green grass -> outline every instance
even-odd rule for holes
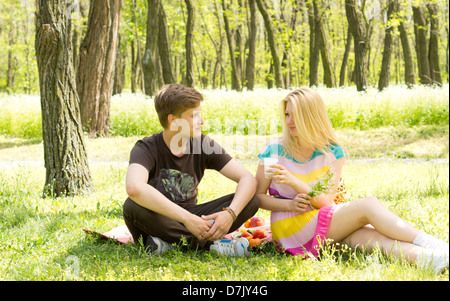
[[[160,256],[150,256],[137,244],[123,245],[102,241],[83,232],[82,227],[104,232],[123,224],[122,205],[126,197],[124,182],[129,153],[137,139],[160,130],[151,100],[141,95],[124,94],[113,98],[111,113],[111,138],[85,139],[95,191],[91,195],[57,198],[41,198],[45,176],[39,102],[39,98],[34,96],[0,97],[0,232],[0,280],[351,280],[449,280],[448,270],[437,276],[401,261],[383,256],[379,252],[371,255],[343,247],[339,249],[327,247],[318,260],[307,260],[278,253],[269,245],[262,249],[255,249],[250,259],[216,256],[207,251],[190,250],[184,252],[181,247]],[[442,89],[418,87],[410,90],[393,87],[381,93],[372,90],[362,95],[350,89],[320,89],[338,134],[350,152],[351,158],[343,171],[348,191],[348,200],[375,195],[391,210],[419,229],[448,241],[449,235],[449,173],[448,84]],[[203,105],[206,132],[220,143],[252,173],[256,172],[256,156],[264,147],[269,139],[277,136],[273,129],[278,129],[279,119],[274,106],[288,92],[280,90],[263,90],[252,92],[203,91],[206,100]],[[208,170],[199,188],[199,201],[205,202],[235,191],[236,184],[222,177],[217,172]],[[269,212],[261,209],[256,215],[269,219]],[[436,158],[445,159],[443,163],[435,162]],[[415,160],[397,160],[398,158],[419,159]],[[378,159],[365,162],[367,158]]]
[[[99,240],[84,233],[82,228],[106,231],[123,224],[122,205],[126,197],[124,189],[125,166],[91,164],[91,171],[96,190],[92,195],[51,199],[41,197],[45,173],[43,166],[8,167],[0,169],[0,218],[1,222],[0,241],[0,276],[2,280],[448,280],[448,270],[443,274],[436,276],[427,271],[422,271],[411,265],[379,254],[370,255],[344,248],[340,250],[328,248],[318,260],[306,260],[281,254],[269,247],[255,252],[250,259],[218,257],[206,251],[183,251],[179,248],[159,256],[148,256],[139,245],[123,245]],[[447,241],[449,236],[449,191],[448,184],[449,176],[448,165],[424,161],[410,163],[395,160],[391,162],[383,161],[367,164],[356,161],[347,163],[344,175],[348,189],[348,198],[353,199],[371,195],[377,196],[391,210],[416,227]],[[208,170],[199,188],[199,200],[204,202],[234,191],[236,185],[216,172]],[[243,163],[253,174],[257,168],[255,163]],[[269,212],[261,209],[256,215],[269,219]]]
[[[383,127],[406,127],[426,125],[437,126],[449,125],[449,88],[448,84],[440,88],[422,87],[418,86],[412,89],[407,89],[400,87],[392,87],[380,93],[375,89],[370,89],[365,93],[358,92],[352,87],[335,89],[317,88],[325,101],[331,122],[336,129],[353,129],[365,130]],[[278,133],[281,129],[280,108],[280,102],[289,92],[288,90],[268,89],[257,89],[259,90],[242,92],[215,90],[201,90],[205,100],[203,104],[203,116],[206,121],[203,129],[204,133],[229,134],[238,133],[247,135],[266,135]],[[142,94],[125,94],[113,96],[111,103],[110,135],[127,137],[139,135],[143,135],[161,130],[152,99]],[[19,138],[42,138],[42,126],[40,110],[39,96],[18,95],[0,97],[0,135]]]
[[[411,127],[397,126],[383,127],[365,130],[353,129],[337,129],[337,134],[348,150],[352,159],[369,158],[417,158],[428,159],[449,157],[449,125],[422,125]],[[136,141],[145,135],[138,136],[89,139],[85,137],[88,159],[94,161],[128,161],[130,151]],[[279,135],[264,136],[256,135],[226,135],[219,133],[208,134],[224,147],[234,157],[242,161],[254,161],[257,154],[261,152],[271,138],[279,137]],[[27,161],[34,160],[43,161],[43,149],[42,140],[37,138],[30,139],[18,138],[12,138],[0,135],[0,161]]]

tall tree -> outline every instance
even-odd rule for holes
[[[37,0],[36,5],[36,34],[35,45],[39,76],[43,134],[44,156],[46,172],[46,179],[44,192],[56,196],[74,195],[91,191],[92,183],[89,170],[78,105],[79,101],[76,87],[72,53],[70,7],[65,0]]]
[[[447,74],[447,81],[448,83],[450,79],[449,76],[449,44],[450,40],[449,31],[449,21],[448,17],[449,13],[449,1],[447,0],[446,3],[444,14],[445,22],[444,21],[445,27],[445,29],[447,37],[447,44],[445,53],[446,59],[446,66],[445,70]]]
[[[449,45],[450,41],[449,28],[449,17],[448,19],[449,13],[449,1],[447,0],[446,3],[444,13],[444,24],[445,30],[447,37],[447,44],[445,52],[446,62],[445,67],[446,65],[445,70],[447,74],[447,83],[448,83],[450,79],[449,76]]]
[[[346,14],[349,25],[352,30],[352,34],[354,39],[355,67],[355,71],[357,91],[365,91],[368,85],[367,74],[368,69],[367,66],[367,51],[368,45],[366,27],[365,23],[363,19],[363,15],[359,8],[356,0],[345,0],[345,6]]]
[[[219,78],[220,71],[222,67],[222,63],[223,43],[224,37],[222,33],[221,19],[219,15],[219,10],[220,10],[216,1],[214,1],[213,6],[214,7],[213,12],[214,19],[217,20],[218,38],[218,42],[210,32],[208,24],[206,23],[204,14],[200,14],[203,22],[202,27],[205,31],[214,47],[216,52],[216,58],[213,69],[212,78],[211,77],[212,83],[212,89],[216,89],[217,85],[217,80],[221,80]],[[220,81],[218,85],[221,85]]]
[[[235,40],[235,51],[236,63],[237,73],[239,77],[241,83],[244,83],[245,79],[245,68],[243,68],[243,64],[244,64],[243,60],[245,59],[244,52],[245,54],[245,46],[243,42],[244,38],[243,37],[243,22],[236,22],[233,35]],[[241,15],[244,9],[245,4],[242,4],[243,0],[237,0],[237,16]]]
[[[11,19],[10,29],[8,35],[8,60],[7,83],[7,88],[8,94],[12,94],[14,89],[17,65],[16,53],[15,55],[14,51],[14,45],[16,42],[16,36],[17,34],[16,25]],[[13,9],[12,6],[11,9]]]
[[[288,14],[285,17],[286,9],[282,6],[287,4],[291,1],[281,1],[280,16],[280,20],[277,20],[279,24],[278,29],[280,33],[283,38],[283,56],[281,62],[282,71],[284,87],[289,88],[291,85],[291,80],[292,74],[291,69],[291,59],[292,45],[296,43],[293,41],[296,34],[298,17],[301,8],[304,4],[299,0],[295,0],[291,2],[292,7],[289,11],[291,15],[289,20],[287,20]]]
[[[228,44],[231,66],[231,88],[234,90],[239,91],[241,90],[241,86],[239,78],[238,65],[237,60],[235,54],[235,40],[231,29],[229,20],[228,15],[230,12],[229,6],[226,2],[226,0],[222,0],[222,4],[224,24]]]
[[[186,51],[186,68],[185,85],[189,87],[194,87],[195,83],[194,74],[194,64],[193,41],[193,35],[195,20],[195,8],[193,4],[192,0],[185,0],[188,15],[186,27],[185,47]]]
[[[161,64],[162,72],[162,76],[165,84],[170,84],[176,82],[173,70],[171,59],[169,36],[167,23],[165,10],[160,0],[160,5],[161,7],[159,11],[158,20],[158,43],[159,55]]]
[[[316,39],[318,39],[320,51],[324,73],[324,82],[326,86],[330,88],[336,86],[336,81],[334,69],[331,58],[331,52],[330,46],[328,42],[328,37],[327,33],[325,29],[324,18],[324,13],[321,8],[319,2],[323,1],[313,1],[314,13],[315,19],[315,23]]]
[[[393,28],[392,19],[397,16],[393,15],[397,13],[397,3],[393,0],[388,0],[387,7],[387,21],[385,27],[384,49],[383,50],[382,64],[380,73],[379,78],[378,86],[378,90],[381,91],[389,86],[390,76],[391,55],[392,51],[392,34]]]
[[[145,52],[142,63],[143,67],[144,79],[144,91],[146,95],[153,96],[158,88],[158,63],[159,57],[158,48],[159,26],[159,19],[160,11],[162,7],[161,0],[148,0],[147,22],[147,26]]]
[[[399,19],[398,29],[400,34],[400,38],[402,46],[403,56],[405,67],[405,82],[408,87],[412,87],[416,83],[415,78],[415,74],[414,67],[413,58],[407,32],[406,25],[406,19],[404,15],[401,9],[399,9],[399,12],[402,12],[400,16],[399,15],[400,21]],[[399,0],[394,0],[396,1],[396,5],[400,5]]]
[[[426,20],[423,6],[419,5],[413,5],[414,31],[415,35],[416,45],[417,60],[419,72],[419,79],[421,84],[428,85],[432,83],[430,72],[429,60],[428,53],[427,28],[427,22]]]
[[[143,91],[145,90],[144,85],[144,71],[142,63],[142,57],[143,57],[141,53],[142,47],[141,47],[139,31],[137,12],[137,7],[136,0],[132,0],[132,14],[134,22],[134,35],[136,43],[136,57],[134,54],[134,43],[132,43],[132,49],[133,55],[135,58],[134,63],[132,67],[134,73],[132,78],[134,86],[133,92],[134,94],[138,87]]]
[[[320,51],[319,52],[320,46],[320,41],[316,34],[316,23],[313,4],[312,5],[313,0],[306,0],[306,5],[308,8],[308,21],[310,30],[309,31],[310,36],[309,51],[310,56],[309,59],[309,84],[311,87],[318,86],[318,70]]]
[[[121,41],[121,37],[119,33],[119,43],[118,48],[116,52],[115,67],[114,79],[113,90],[113,95],[120,94],[121,94],[125,84],[126,54],[126,41]]]
[[[249,38],[249,50],[247,59],[246,64],[246,82],[247,90],[251,91],[254,89],[255,81],[255,71],[256,49],[257,23],[256,12],[256,5],[255,0],[248,0],[250,11],[250,15]]]
[[[430,21],[430,28],[429,51],[429,59],[430,73],[431,79],[433,84],[437,85],[442,86],[442,80],[440,68],[439,63],[439,49],[438,45],[439,37],[438,14],[438,6],[436,2],[431,2],[427,4]]]
[[[346,39],[345,49],[342,61],[340,72],[339,87],[343,87],[345,83],[345,76],[348,62],[348,58],[351,50],[352,39],[353,37],[351,31],[351,29],[348,25],[347,32],[347,41]]]
[[[263,0],[256,0],[257,5],[260,12],[263,18],[267,35],[269,47],[271,51],[274,70],[275,76],[275,84],[277,88],[284,88],[282,77],[281,62],[279,57],[275,31],[273,23],[272,18],[269,14],[266,4]]]
[[[122,0],[91,0],[90,5],[88,24],[86,35],[81,44],[78,70],[77,75],[77,89],[80,99],[81,120],[84,127],[86,126],[90,137],[109,136],[110,114],[110,104],[112,93],[115,68],[116,53],[118,50],[118,38],[119,24],[122,4]]]

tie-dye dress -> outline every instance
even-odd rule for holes
[[[326,206],[319,210],[309,207],[302,213],[290,211],[271,211],[271,229],[273,240],[288,253],[295,255],[303,255],[307,258],[312,256],[316,257],[319,255],[320,245],[324,243],[334,210],[334,206]],[[330,146],[330,151],[327,155],[317,150],[313,154],[306,162],[299,162],[285,152],[285,149],[280,139],[272,140],[263,152],[257,156],[261,159],[269,157],[275,157],[279,159],[278,163],[284,166],[287,170],[307,184],[311,186],[322,176],[328,172],[331,163],[344,156],[344,151],[340,146],[334,144]],[[272,181],[269,187],[269,194],[274,197],[279,198],[292,199],[298,194],[291,186],[283,184],[277,184]]]

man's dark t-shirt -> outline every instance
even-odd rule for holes
[[[131,152],[129,164],[138,163],[147,169],[149,173],[149,178],[148,183],[169,199],[184,208],[189,207],[197,203],[198,186],[204,174],[205,169],[213,169],[220,171],[232,158],[222,147],[209,137],[203,134],[199,137],[188,140],[188,146],[183,156],[179,157],[172,154],[169,148],[165,143],[161,132],[137,141]]]

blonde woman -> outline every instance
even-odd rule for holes
[[[329,120],[323,100],[318,93],[309,88],[300,88],[288,94],[282,102],[285,117],[283,137],[271,141],[263,152],[257,156],[261,159],[256,175],[258,185],[256,194],[260,202],[260,207],[271,211],[271,229],[273,238],[287,253],[309,257],[319,255],[320,246],[327,239],[337,242],[345,243],[354,248],[359,247],[369,252],[377,246],[386,253],[405,259],[411,263],[416,263],[421,267],[431,267],[436,273],[448,267],[449,244],[419,231],[391,212],[376,197],[368,197],[337,205],[333,202],[346,160],[347,153],[336,135]],[[334,173],[334,185],[329,193],[323,193],[313,198],[308,196],[314,183],[323,175]],[[271,165],[270,176],[265,177],[263,158],[276,157],[279,163]]]

